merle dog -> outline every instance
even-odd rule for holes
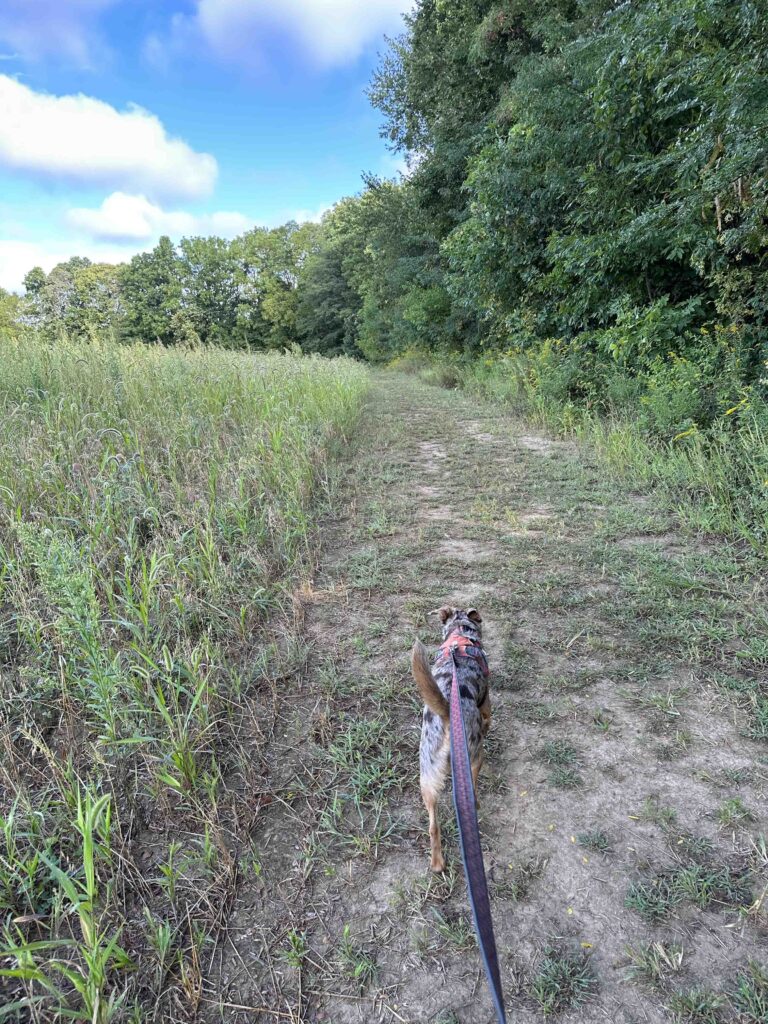
[[[475,608],[463,610],[445,606],[438,611],[443,625],[443,643],[431,669],[425,647],[417,640],[413,647],[411,662],[412,672],[424,703],[420,750],[420,779],[422,796],[429,816],[432,871],[441,872],[445,868],[437,810],[438,800],[447,778],[450,765],[450,698],[453,674],[452,645],[470,643],[481,650],[481,617]],[[460,657],[457,663],[458,679],[474,785],[483,761],[483,739],[489,729],[491,714],[488,685],[484,662],[473,657]]]

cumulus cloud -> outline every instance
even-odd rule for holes
[[[294,209],[289,211],[285,216],[279,215],[270,219],[275,221],[275,226],[291,221],[295,221],[299,223],[312,222],[319,223],[325,214],[332,209],[334,203],[325,203],[313,209],[305,208]]]
[[[183,236],[216,235],[230,239],[256,226],[273,227],[288,221],[319,221],[330,206],[324,204],[316,209],[289,209],[272,212],[255,220],[240,213],[223,211],[199,214],[184,210],[165,210],[144,196],[115,192],[107,197],[98,207],[71,208],[61,215],[67,229],[41,241],[21,238],[0,239],[0,287],[13,291],[22,291],[23,278],[32,267],[41,266],[47,273],[58,263],[66,261],[74,255],[85,256],[95,262],[120,263],[128,261],[133,255],[152,249],[161,234],[168,234],[176,242]]]
[[[3,0],[0,4],[0,41],[22,57],[34,60],[50,57],[62,58],[81,67],[88,67],[98,62],[97,54],[103,53],[105,44],[96,27],[97,18],[107,9],[115,4],[117,0]]]
[[[217,176],[217,163],[211,155],[194,151],[185,141],[170,136],[156,115],[134,105],[121,112],[104,102],[82,94],[58,96],[37,92],[7,75],[0,75],[0,167],[85,185],[101,185],[146,193],[155,198],[196,198],[211,192]]]
[[[66,219],[70,226],[86,233],[94,239],[124,242],[149,240],[165,233],[174,237],[198,235],[218,235],[231,238],[253,226],[253,222],[240,213],[223,211],[206,214],[196,214],[186,211],[167,211],[142,195],[133,195],[117,191],[108,196],[98,208],[74,208],[68,211]]]
[[[265,35],[280,31],[294,38],[320,65],[329,66],[350,63],[383,34],[398,27],[402,13],[412,5],[408,0],[285,0],[279,3],[255,2],[247,3],[242,0],[196,0],[196,10],[190,19],[175,18],[174,27],[177,36],[195,30],[219,57],[253,65],[254,53],[262,52]]]
[[[47,273],[57,264],[65,261],[74,255],[85,256],[95,262],[103,262],[115,264],[127,261],[137,252],[149,246],[139,246],[135,244],[130,247],[97,244],[73,246],[72,242],[63,241],[41,242],[25,240],[0,240],[0,287],[10,291],[23,292],[23,280],[29,270],[36,266],[41,266]]]

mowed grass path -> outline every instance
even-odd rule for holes
[[[293,612],[292,591],[311,565],[317,510],[330,498],[335,460],[357,417],[368,374],[359,364],[199,350],[36,343],[0,343],[0,1020],[169,1021],[198,1019],[218,997],[219,973],[215,959],[224,923],[242,877],[259,869],[249,833],[258,813],[264,753],[274,723],[278,682],[304,661],[304,648]]]
[[[408,653],[415,635],[435,645],[439,626],[427,613],[446,601],[482,610],[491,669],[494,721],[480,787],[480,817],[511,1020],[533,1023],[553,1014],[568,1022],[763,1022],[768,1021],[766,791],[768,776],[768,630],[765,565],[747,549],[683,532],[651,495],[627,493],[585,448],[540,436],[496,407],[401,376],[378,375],[332,516],[327,519],[319,571],[294,598],[309,649],[305,670],[277,686],[279,704],[251,834],[259,865],[231,900],[218,949],[219,990],[207,993],[212,1021],[381,1022],[488,1024],[493,1018],[470,922],[448,792],[441,810],[449,867],[442,878],[429,875],[425,816],[418,791],[419,706],[408,669]]]

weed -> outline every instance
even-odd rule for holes
[[[768,970],[764,967],[755,962],[750,962],[746,970],[738,975],[735,988],[730,995],[730,1001],[739,1015],[739,1020],[746,1024],[768,1024]]]
[[[366,533],[371,537],[385,536],[393,532],[393,529],[389,510],[379,501],[372,501],[369,505],[366,511],[365,526]]]
[[[657,746],[655,752],[659,761],[673,761],[683,756],[689,749],[693,741],[691,733],[687,730],[677,728],[670,742]]]
[[[332,467],[358,414],[368,374],[356,363],[180,347],[116,345],[98,337],[90,342],[15,340],[0,337],[0,420],[4,442],[0,449],[0,654],[3,676],[0,717],[15,749],[0,757],[0,915],[9,928],[0,942],[3,993],[9,1003],[34,997],[34,1019],[145,1020],[165,984],[193,1015],[202,990],[202,947],[230,897],[229,849],[241,844],[255,813],[244,793],[265,794],[258,776],[259,750],[277,714],[276,680],[300,667],[306,657],[291,622],[276,615],[312,553],[317,513],[334,486]],[[139,961],[133,972],[121,947],[121,924]],[[240,780],[224,797],[223,775]],[[159,864],[155,846],[159,834],[167,836]],[[374,777],[367,783],[379,792],[387,780]],[[363,791],[367,779],[358,773],[353,785]]]
[[[473,949],[476,945],[475,932],[469,916],[462,914],[444,914],[434,909],[435,929],[444,942],[452,947],[459,953]]]
[[[750,894],[742,878],[733,874],[728,867],[712,869],[699,864],[695,864],[682,868],[675,874],[674,885],[681,898],[690,902],[704,910],[714,903],[730,906],[740,906],[749,902]]]
[[[148,939],[157,957],[157,975],[159,983],[163,982],[167,968],[171,960],[171,955],[174,938],[174,931],[170,923],[166,920],[155,920],[149,908],[145,907],[144,912]]]
[[[551,703],[540,702],[520,701],[514,705],[514,714],[521,721],[533,724],[543,724],[556,721],[559,716],[557,706]]]
[[[559,788],[578,788],[583,784],[583,780],[579,773],[574,769],[569,767],[558,765],[553,768],[548,777],[550,784]]]
[[[750,839],[751,855],[751,859],[756,870],[762,874],[768,874],[768,836],[761,832],[755,837]]]
[[[108,847],[111,818],[109,795],[98,797],[88,790],[78,793],[74,824],[81,841],[82,881],[76,880],[46,854],[44,859],[78,923],[80,938],[28,942],[19,930],[7,931],[0,952],[0,961],[10,959],[16,966],[0,969],[0,977],[15,978],[38,984],[51,995],[61,1015],[104,1024],[116,1018],[123,1000],[107,990],[112,974],[132,967],[129,957],[118,944],[119,934],[110,932],[98,915],[99,891],[97,883],[97,861],[104,846]],[[79,1001],[79,1007],[72,1007],[70,995],[53,980],[64,978]],[[71,950],[72,957],[68,962],[58,954]]]
[[[336,698],[347,694],[353,691],[357,682],[343,672],[333,661],[327,661],[317,667],[316,671],[318,682],[322,690],[326,695]]]
[[[763,694],[753,693],[751,697],[749,706],[750,720],[748,735],[751,739],[760,740],[768,740],[768,697]]]
[[[656,797],[647,797],[637,816],[640,820],[654,823],[664,828],[669,828],[676,820],[677,816],[676,812],[673,808],[661,805]]]
[[[580,1007],[597,985],[596,979],[591,969],[588,957],[584,955],[573,955],[556,947],[552,946],[544,948],[536,973],[531,982],[529,991],[544,1014],[548,1015]]]
[[[734,873],[729,867],[714,868],[694,863],[674,870],[660,873],[647,882],[633,884],[628,891],[624,905],[637,912],[642,918],[650,923],[656,923],[668,916],[681,902],[689,902],[704,910],[713,905],[720,905],[732,908],[742,908],[749,904],[751,897],[750,889],[744,876]]]
[[[181,843],[173,840],[169,845],[167,852],[167,858],[165,862],[160,864],[159,868],[161,875],[160,884],[166,894],[169,901],[173,904],[176,896],[176,887],[180,874],[177,862],[177,855],[181,848]]]
[[[347,799],[337,791],[320,814],[319,835],[330,839],[339,845],[348,855],[376,859],[381,849],[390,844],[402,831],[400,825],[391,817],[382,800],[370,801],[363,805]]]
[[[375,549],[363,549],[350,555],[347,560],[346,566],[350,585],[356,588],[367,590],[371,590],[381,585],[383,579],[384,567],[378,554]]]
[[[533,882],[540,877],[546,866],[547,862],[545,858],[534,858],[526,862],[518,865],[510,864],[505,875],[493,885],[492,895],[497,899],[503,901],[518,902],[526,897]]]
[[[682,896],[674,884],[674,878],[667,874],[662,874],[654,878],[648,883],[638,883],[630,886],[625,901],[625,906],[636,912],[646,921],[650,923],[655,923],[667,917],[681,900]]]
[[[632,694],[624,694],[630,703],[643,710],[653,711],[668,717],[678,717],[681,713],[677,707],[679,699],[686,694],[687,690],[680,690],[674,691],[670,689],[665,692],[649,692],[642,691]]]
[[[352,720],[344,725],[328,748],[325,755],[347,797],[353,800],[356,806],[374,799],[380,799],[387,790],[401,784],[400,755],[392,746],[392,730],[388,721],[385,717]]]
[[[639,944],[634,947],[627,947],[626,953],[629,960],[628,975],[632,980],[642,980],[654,985],[659,985],[665,981],[668,976],[679,972],[682,968],[683,954],[683,947],[674,943],[653,942]]]
[[[685,992],[674,993],[669,1002],[669,1009],[675,1024],[719,1024],[721,1018],[720,1011],[724,1004],[724,998],[717,994],[701,988],[695,988]]]
[[[746,713],[748,721],[748,727],[745,734],[751,739],[760,741],[768,739],[768,696],[763,682],[748,678],[724,674],[715,675],[714,680],[719,689],[735,701],[738,706]]]
[[[342,972],[349,980],[354,982],[362,993],[375,979],[378,971],[375,959],[364,948],[353,943],[349,923],[344,928],[342,939],[339,949],[339,959]]]
[[[593,723],[601,732],[606,733],[610,730],[613,721],[609,714],[603,709],[599,709],[593,713],[592,719]]]
[[[725,801],[717,811],[717,819],[722,827],[742,827],[754,820],[753,816],[741,799],[736,796]]]
[[[454,863],[449,862],[444,872],[437,874],[431,872],[425,876],[417,878],[411,887],[400,891],[398,902],[406,906],[412,912],[418,911],[426,904],[431,902],[444,903],[455,894],[460,877]]]
[[[279,957],[287,964],[297,969],[302,969],[309,952],[305,934],[293,928],[288,931],[283,945],[279,951]]]
[[[2,842],[0,849],[0,913],[14,917],[49,913],[54,899],[54,886],[46,867],[46,858],[51,856],[54,842],[43,834],[43,813],[37,814],[25,813],[19,797],[16,797],[5,817],[0,816],[0,835]]]
[[[539,753],[542,759],[553,768],[547,779],[552,785],[562,788],[574,788],[582,785],[582,780],[576,768],[580,764],[578,753],[574,747],[565,741],[561,740],[547,742]]]
[[[594,683],[597,677],[593,672],[584,671],[565,675],[554,676],[544,682],[544,685],[547,690],[563,694],[580,692],[593,683]]]
[[[579,760],[578,753],[574,747],[565,741],[561,740],[555,740],[545,744],[540,753],[540,755],[547,764],[560,767],[573,767],[579,765]]]
[[[362,636],[355,636],[351,638],[352,646],[359,657],[364,660],[370,659],[372,653],[367,638]]]
[[[739,786],[747,783],[751,781],[753,774],[752,770],[747,767],[724,767],[722,770],[723,785],[728,785]]]
[[[685,832],[675,833],[673,832],[668,835],[668,842],[677,852],[682,853],[697,861],[705,860],[709,857],[713,850],[713,845],[711,841],[705,837],[695,835]]]
[[[599,828],[595,828],[584,832],[577,834],[576,839],[579,845],[594,852],[605,853],[610,852],[612,844],[610,837],[605,831]]]

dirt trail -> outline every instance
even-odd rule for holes
[[[286,681],[280,730],[266,761],[270,792],[253,839],[258,861],[243,885],[220,953],[226,1021],[361,1022],[428,1022],[485,1024],[493,1019],[469,918],[448,790],[441,809],[449,871],[441,879],[429,876],[425,817],[418,791],[419,708],[408,670],[408,652],[416,634],[434,647],[439,625],[426,612],[446,602],[481,609],[492,676],[493,725],[480,786],[480,817],[510,1015],[519,1024],[542,1020],[542,1004],[571,988],[585,997],[581,1007],[561,1007],[563,1021],[659,1022],[674,1019],[675,994],[699,985],[726,995],[767,936],[765,910],[751,906],[765,885],[766,858],[755,838],[766,812],[766,744],[749,738],[749,709],[739,710],[728,695],[765,668],[759,651],[744,647],[753,631],[744,597],[763,584],[726,549],[684,537],[650,499],[628,495],[573,444],[542,438],[490,406],[395,375],[377,377],[338,500],[339,515],[325,526],[320,571],[297,600],[306,616],[308,666],[305,679]],[[669,958],[656,981],[630,977],[637,965],[625,948],[660,941]]]

